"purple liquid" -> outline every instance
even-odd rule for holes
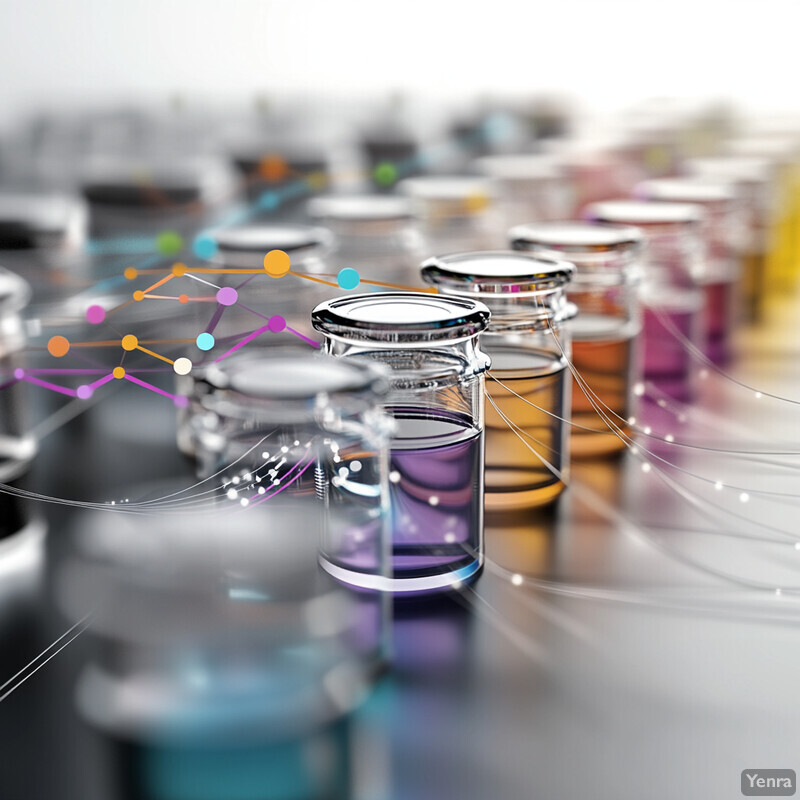
[[[476,430],[464,415],[445,411],[408,408],[389,408],[398,428],[392,444],[390,460],[390,487],[394,578],[399,579],[447,575],[475,563],[482,548],[483,504],[483,432]]]
[[[671,301],[682,299],[677,295],[665,294],[663,304],[652,302],[645,306],[643,331],[644,377],[658,389],[678,400],[690,400],[692,395],[692,384],[691,379],[693,358],[686,341],[698,345],[698,325],[701,320],[700,314],[701,308],[694,293],[687,293],[686,304]],[[664,293],[670,293],[670,289],[666,288]]]

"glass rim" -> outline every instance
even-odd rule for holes
[[[587,221],[630,225],[647,229],[653,227],[692,227],[700,225],[704,220],[704,210],[699,204],[636,199],[631,197],[591,203],[582,210],[582,218]]]
[[[633,225],[586,220],[559,221],[521,224],[510,229],[508,235],[512,249],[522,251],[546,250],[565,254],[565,256],[599,254],[611,252],[618,253],[638,252],[644,246],[645,236],[641,229]]]

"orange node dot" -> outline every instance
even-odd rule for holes
[[[180,303],[186,303],[190,300],[189,299],[188,295],[184,294],[180,294],[178,299]]]
[[[180,277],[186,274],[187,268],[185,264],[178,262],[173,265],[172,270],[172,274],[177,277]]]
[[[145,295],[143,291],[139,290],[138,290],[133,293],[133,299],[136,301],[140,301],[144,299]]]
[[[286,179],[290,172],[289,167],[285,160],[280,156],[276,154],[268,154],[261,159],[258,166],[258,172],[259,176],[268,182],[279,182]]]
[[[138,277],[138,270],[133,267],[129,267],[124,270],[124,277],[129,280],[133,280]]]
[[[58,335],[52,337],[48,342],[47,349],[50,354],[55,357],[62,357],[66,355],[70,348],[70,344],[67,338],[63,336]]]
[[[121,345],[123,349],[127,351],[131,351],[135,349],[138,345],[138,339],[135,335],[128,334],[123,337],[121,341]]]
[[[113,377],[117,379],[123,379],[126,373],[123,367],[117,366],[112,371]]]
[[[279,250],[271,250],[264,256],[264,266],[265,270],[270,277],[279,278],[285,275],[290,271],[291,265],[291,261],[289,256],[285,251]]]

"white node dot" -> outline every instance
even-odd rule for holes
[[[762,397],[762,393],[760,392],[755,392],[755,397],[756,399],[760,399]]]
[[[646,426],[643,430],[643,431],[645,434],[646,435],[650,435],[652,431],[652,429],[648,426]]]
[[[266,490],[263,486],[262,486],[258,488],[258,494],[262,495],[265,494]]]
[[[350,466],[350,470],[355,473],[359,472],[361,470],[362,466],[361,462],[357,460],[355,460],[351,462]]]
[[[253,478],[252,473],[248,472],[244,474],[243,479],[247,482],[251,482]]]
[[[191,360],[185,357],[180,357],[173,362],[173,369],[176,374],[181,376],[189,374],[191,371],[193,366]]]
[[[643,383],[637,383],[633,389],[633,393],[637,396],[643,396],[645,392],[645,387]]]
[[[662,398],[657,401],[657,405],[662,408],[665,408],[666,406],[666,401]]]
[[[262,459],[267,460],[268,460],[270,456],[268,452],[264,451],[261,455]]]
[[[633,425],[637,424],[636,423],[636,417],[634,416],[630,416],[628,419],[628,424]]]
[[[437,506],[439,503],[439,498],[440,497],[433,495],[429,497],[428,502],[431,506]]]
[[[742,492],[739,496],[739,498],[740,502],[745,503],[749,501],[749,494],[745,492]]]
[[[706,369],[704,369],[700,371],[699,376],[702,380],[707,378],[709,373]]]
[[[781,588],[776,588],[775,592],[776,596],[780,596],[782,595],[782,591]]]
[[[449,532],[445,534],[444,539],[446,543],[450,544],[455,542],[455,534],[451,532]]]
[[[674,441],[674,436],[671,434],[666,434],[665,437],[665,441],[670,442],[670,443]]]
[[[401,474],[397,471],[390,471],[389,478],[390,482],[395,483],[399,483],[401,479]]]
[[[339,477],[343,479],[347,478],[349,474],[349,470],[347,467],[343,466],[339,468],[338,473]]]
[[[511,581],[513,585],[518,586],[522,585],[523,581],[523,579],[522,575],[518,574],[514,574],[511,579]]]
[[[230,500],[234,500],[238,497],[238,493],[237,490],[233,489],[229,489],[226,494],[226,495]]]
[[[720,491],[723,489],[723,483],[719,481],[715,481],[714,486],[715,490]]]
[[[249,504],[249,500],[246,498],[241,498],[240,501],[240,505],[243,507],[245,507]]]
[[[651,467],[650,463],[644,462],[641,466],[642,471],[646,473],[647,473],[651,471]]]
[[[341,484],[341,480],[338,476],[334,476],[331,480],[331,484],[336,487],[339,487]]]
[[[288,446],[282,446],[281,448],[281,452],[284,453],[288,452]]]
[[[461,589],[462,585],[462,584],[461,580],[456,580],[451,583],[451,587],[455,590]]]
[[[800,550],[800,542],[796,542],[794,546],[796,550]]]
[[[338,463],[341,461],[341,457],[338,455],[334,455],[333,457],[333,461],[336,463]]]
[[[240,483],[240,479],[239,476],[234,476],[232,480],[232,482],[234,485],[238,485]]]
[[[630,448],[630,452],[635,455],[636,454],[639,452],[638,448],[636,445],[632,445]]]

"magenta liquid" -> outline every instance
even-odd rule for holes
[[[729,335],[734,314],[735,292],[734,282],[729,281],[718,281],[705,284],[704,289],[706,300],[706,332],[707,336],[704,352],[711,361],[717,364],[723,364],[729,359],[730,353]]]
[[[483,527],[483,432],[476,430],[469,419],[455,412],[401,407],[387,408],[396,421],[397,431],[393,440],[390,459],[390,486],[394,580],[432,578],[431,583],[436,583],[435,576],[445,576],[437,585],[444,586],[453,581],[466,579],[479,570]]]
[[[694,360],[688,344],[703,344],[698,339],[700,329],[702,308],[702,296],[698,291],[673,289],[669,287],[654,287],[652,295],[645,300],[643,333],[644,369],[645,380],[655,385],[657,389],[678,400],[690,400],[693,393],[692,370]]]

